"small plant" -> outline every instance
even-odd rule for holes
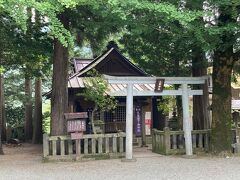
[[[87,101],[88,100],[89,100],[95,103],[95,106],[92,112],[91,122],[92,126],[93,133],[96,134],[96,131],[94,123],[94,113],[97,111],[111,111],[115,109],[117,105],[117,100],[113,97],[112,97],[107,94],[108,88],[108,84],[101,74],[99,74],[97,70],[93,69],[87,73],[87,77],[85,78],[84,79],[85,90],[84,91],[81,95],[83,95]]]

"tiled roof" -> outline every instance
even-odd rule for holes
[[[93,59],[84,59],[74,58],[73,60],[75,72],[79,72],[81,70],[93,61]]]
[[[84,83],[87,82],[88,77],[78,77],[76,76],[72,78],[68,81],[68,87],[71,88],[83,88],[85,87]],[[156,84],[134,84],[133,87],[134,90],[139,91],[154,91],[155,85]],[[126,84],[109,84],[108,91],[107,93],[109,94],[119,92],[124,90],[125,88],[126,90]]]

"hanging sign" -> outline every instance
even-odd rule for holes
[[[151,135],[151,126],[152,122],[151,117],[151,112],[145,112],[145,134],[147,135]]]
[[[141,114],[141,109],[138,105],[135,109],[135,135],[137,136],[141,136],[142,129]]]

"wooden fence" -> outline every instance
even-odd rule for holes
[[[169,128],[164,128],[164,131],[160,131],[155,129],[152,130],[152,151],[156,153],[168,155],[171,154],[184,154],[185,152],[184,132],[182,131],[172,131],[171,132]],[[193,151],[194,153],[199,152],[207,152],[209,149],[209,138],[210,130],[196,130],[192,131],[192,137]]]
[[[43,158],[45,161],[52,160],[64,161],[67,160],[81,160],[96,159],[119,158],[124,156],[125,148],[125,133],[121,132],[122,133],[106,134],[95,134],[83,135],[82,139],[78,140],[73,140],[68,136],[49,136],[46,134],[43,135]]]

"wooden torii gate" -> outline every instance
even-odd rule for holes
[[[196,84],[205,84],[208,77],[149,77],[120,77],[110,76],[104,75],[105,79],[107,80],[109,84],[126,84],[126,88],[124,91],[120,91],[114,92],[109,95],[114,96],[126,96],[126,152],[125,156],[126,160],[132,160],[133,158],[132,139],[133,141],[133,96],[158,96],[171,95],[175,96],[177,95],[182,96],[183,118],[183,126],[185,142],[186,155],[190,157],[193,153],[192,146],[192,137],[191,133],[192,129],[190,121],[189,104],[189,96],[199,95],[203,95],[203,90],[201,89],[197,90],[193,90],[187,86],[189,85]],[[148,91],[136,91],[132,88],[134,84],[155,84],[158,79],[164,79],[165,83],[171,85],[177,84],[182,86],[176,90],[163,90],[162,92]]]

